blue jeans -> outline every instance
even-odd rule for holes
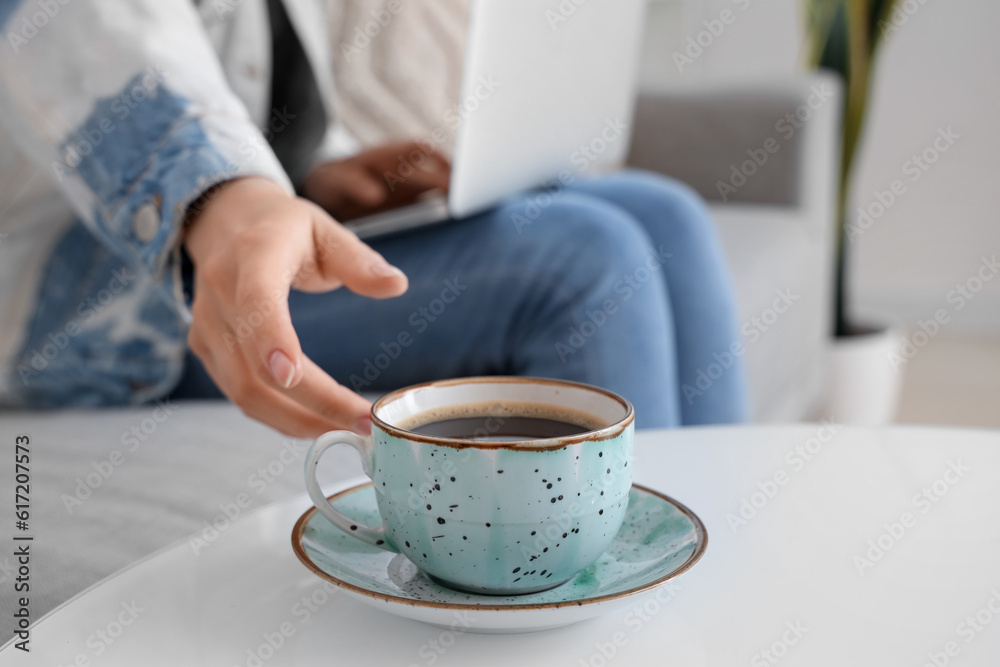
[[[630,171],[514,197],[488,212],[436,227],[374,241],[371,245],[410,277],[410,289],[404,296],[384,302],[363,298],[343,290],[319,295],[293,292],[288,303],[305,353],[341,383],[356,390],[378,392],[433,379],[478,375],[527,375],[574,380],[605,387],[627,397],[635,406],[639,428],[741,422],[749,417],[742,360],[728,353],[737,336],[734,299],[724,256],[703,203],[687,186],[649,173]],[[199,362],[190,354],[185,375],[174,395],[179,398],[220,396]],[[720,354],[729,366],[706,387],[705,368],[720,368]]]

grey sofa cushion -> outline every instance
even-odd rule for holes
[[[802,135],[783,117],[802,102],[787,91],[765,94],[721,89],[707,94],[683,90],[669,95],[644,94],[637,101],[635,120],[636,129],[628,158],[630,165],[658,171],[682,179],[708,200],[723,200],[718,183],[742,182],[733,173],[734,166],[742,175],[752,173],[733,193],[725,193],[725,202],[750,202],[794,206],[799,204],[801,191],[798,166],[801,159]],[[778,147],[776,152],[767,152],[764,147],[769,140],[768,148]]]
[[[660,172],[690,184],[710,202],[735,282],[746,351],[746,362],[756,421],[794,421],[809,418],[822,398],[829,345],[833,276],[834,204],[840,89],[835,78],[819,74],[767,82],[738,83],[691,81],[668,91],[643,93],[638,100],[628,165]],[[732,183],[733,167],[751,175],[722,202],[718,182]],[[787,289],[796,299],[785,313],[773,311],[775,301]],[[774,322],[755,325],[752,318],[774,317]],[[760,150],[770,150],[765,161]],[[749,163],[755,155],[762,164]]]
[[[309,442],[289,439],[262,425],[245,418],[236,407],[222,400],[127,409],[52,413],[0,412],[0,429],[8,455],[0,457],[0,476],[13,480],[13,434],[27,434],[31,440],[31,501],[30,534],[34,536],[31,590],[31,612],[34,620],[89,586],[166,545],[182,540],[196,550],[203,544],[190,542],[187,536],[198,532],[209,549],[216,533],[208,525],[215,522],[224,531],[231,516],[243,516],[268,504],[304,493],[304,458]],[[349,447],[338,447],[328,453],[320,467],[320,482],[327,484],[362,474],[360,460]],[[12,618],[14,599],[8,594],[14,556],[0,553],[0,616]],[[0,504],[0,518],[6,527],[14,524],[12,501]],[[6,623],[0,635],[0,644],[11,636],[12,626]]]

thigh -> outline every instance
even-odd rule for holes
[[[619,208],[583,193],[566,193],[542,209],[533,206],[531,197],[515,197],[486,213],[437,227],[374,241],[371,245],[410,277],[409,291],[401,297],[377,302],[342,290],[325,294],[292,293],[288,304],[305,353],[341,383],[357,391],[379,391],[441,378],[497,374],[555,377],[592,383],[623,393],[639,406],[647,425],[663,426],[677,423],[676,377],[666,292],[659,281],[635,282],[632,275],[649,261],[650,241],[640,225]],[[181,395],[203,395],[216,390],[193,359]]]
[[[569,330],[602,295],[612,296],[621,267],[643,262],[649,245],[638,225],[604,203],[574,194],[548,209],[528,229],[522,225],[527,201],[518,196],[483,214],[434,228],[374,241],[373,247],[410,276],[410,288],[403,297],[379,302],[342,291],[325,295],[294,294],[291,300],[293,317],[307,353],[341,382],[357,390],[393,388],[410,383],[441,378],[485,374],[576,374],[580,380],[591,371],[573,369],[559,357],[555,339],[547,348],[539,341]]]
[[[569,330],[586,294],[609,275],[607,268],[625,262],[630,253],[609,251],[615,243],[636,245],[639,227],[599,201],[569,194],[537,216],[524,196],[515,197],[482,214],[434,227],[374,240],[370,244],[409,276],[410,286],[402,297],[377,301],[342,290],[322,294],[290,293],[289,309],[305,353],[340,382],[359,391],[377,391],[440,378],[485,374],[521,374],[538,370],[538,354],[529,364],[523,360],[529,337],[556,324]],[[219,396],[216,388],[195,358],[189,355],[187,372],[178,392],[179,396]]]

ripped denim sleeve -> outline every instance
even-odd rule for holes
[[[0,122],[22,151],[50,176],[77,216],[57,237],[36,290],[34,309],[24,324],[21,348],[2,370],[0,404],[39,407],[140,403],[168,393],[182,371],[188,322],[177,264],[182,224],[189,205],[213,185],[241,176],[265,176],[291,190],[289,181],[263,136],[228,87],[189,0],[138,0],[128,3],[94,1],[59,5],[59,14],[0,56]],[[11,33],[32,10],[34,3],[0,2],[0,27]]]

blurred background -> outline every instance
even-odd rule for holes
[[[814,73],[816,39],[809,39],[809,8],[840,5],[836,0],[649,0],[630,164],[659,171],[690,183],[709,200],[722,234],[737,285],[757,420],[782,421],[823,418],[862,423],[900,422],[1000,427],[1000,283],[994,258],[1000,249],[994,189],[1000,170],[995,158],[1000,134],[995,118],[1000,104],[1000,45],[992,34],[1000,21],[1000,4],[986,0],[898,0],[867,36],[879,39],[855,162],[849,176],[844,216],[837,215],[837,182],[840,170],[843,87],[837,78]],[[461,58],[469,0],[438,0],[430,6],[403,3],[387,22],[373,19],[389,5],[383,0],[347,0],[330,4],[339,116],[367,144],[399,136],[428,137],[438,128],[448,130],[448,139],[435,146],[447,153],[453,125],[443,121],[460,96]],[[838,218],[846,224],[843,318],[861,335],[834,338]],[[544,0],[554,31],[560,16],[585,4],[579,0]],[[764,165],[748,163],[770,137],[778,140],[778,149]],[[836,100],[828,104],[825,92],[833,86]]]
[[[1000,45],[991,34],[1000,20],[1000,4],[984,0],[911,0],[897,5],[906,18],[894,20],[881,48],[872,85],[868,123],[860,145],[848,212],[856,219],[858,206],[867,206],[896,179],[905,180],[909,189],[849,246],[848,290],[852,297],[851,313],[857,321],[914,325],[944,308],[952,320],[906,363],[897,420],[907,422],[1000,426],[1000,280],[984,280],[981,290],[960,309],[951,292],[974,276],[984,257],[991,257],[1000,249],[1000,223],[994,191],[1000,172],[995,152],[1000,143],[1000,129],[995,120],[1000,101]],[[641,84],[650,89],[669,87],[685,77],[762,78],[789,75],[802,70],[806,50],[804,4],[799,0],[752,0],[748,4],[723,0],[656,0],[652,1]],[[749,5],[704,54],[680,74],[669,56],[725,7]],[[951,127],[961,138],[914,183],[903,165],[933,144],[939,128]]]

